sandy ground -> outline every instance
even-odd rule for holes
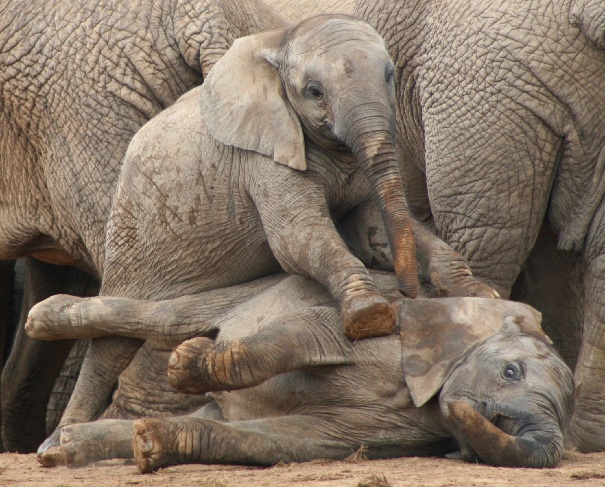
[[[34,455],[0,454],[0,486],[78,487],[91,486],[99,487],[118,486],[274,487],[290,486],[311,487],[389,487],[412,486],[416,487],[483,486],[545,487],[564,486],[605,486],[605,453],[584,455],[568,452],[558,468],[546,470],[496,468],[446,459],[408,458],[384,461],[331,462],[319,461],[301,464],[280,465],[270,468],[260,468],[207,465],[190,465],[166,468],[154,474],[140,475],[134,465],[121,461],[110,461],[79,469],[69,469],[65,467],[46,469],[39,466]]]

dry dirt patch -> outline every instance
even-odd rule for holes
[[[65,467],[46,469],[39,466],[34,455],[0,454],[0,486],[73,487],[145,486],[212,487],[394,487],[506,486],[513,487],[597,486],[605,487],[605,453],[584,455],[569,451],[558,468],[545,470],[495,468],[476,464],[466,464],[456,460],[415,457],[391,460],[371,461],[360,459],[355,462],[336,462],[318,461],[298,464],[280,465],[271,468],[207,465],[189,465],[167,468],[153,474],[143,475],[138,473],[135,466],[121,461],[110,461],[79,469],[69,469]]]

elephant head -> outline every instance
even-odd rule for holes
[[[467,461],[475,461],[477,457],[492,465],[524,467],[554,467],[559,461],[563,451],[563,433],[572,415],[574,399],[573,377],[570,370],[553,349],[548,338],[540,328],[541,314],[527,305],[505,301],[474,298],[459,298],[457,303],[449,308],[447,300],[426,300],[426,309],[417,305],[405,311],[416,325],[401,333],[406,380],[415,405],[422,406],[437,393],[441,414],[460,447],[462,458]]]
[[[415,249],[407,205],[395,153],[394,68],[381,38],[368,24],[347,16],[319,16],[307,20],[293,28],[273,31],[239,39],[209,74],[202,88],[202,115],[211,135],[221,143],[268,155],[276,162],[300,171],[307,170],[306,143],[314,144],[346,165],[358,164],[366,175],[388,231],[395,269],[401,290],[409,296],[415,297],[418,289]]]

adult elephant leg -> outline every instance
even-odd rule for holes
[[[15,319],[12,312],[13,304],[14,286],[15,278],[14,261],[0,261],[0,363],[3,367],[9,352],[9,344],[12,340],[12,336],[14,333],[14,327],[12,323]],[[0,434],[0,451],[4,451]],[[1,409],[0,411],[0,425],[1,423]]]
[[[605,450],[605,208],[603,203],[594,218],[586,242],[585,257],[586,265],[583,284],[584,302],[584,317],[581,349],[575,371],[575,378],[578,389],[575,411],[568,433],[568,444],[584,452]]]
[[[10,330],[13,319],[12,309],[15,277],[15,261],[0,261],[0,363],[3,365],[6,361],[8,349],[8,342],[10,342]]]
[[[54,294],[64,292],[83,295],[90,295],[97,291],[98,285],[94,279],[76,268],[50,265],[29,257],[25,262],[25,286],[21,318],[11,353],[2,373],[1,389],[2,393],[2,435],[4,448],[10,451],[30,452],[35,450],[46,435],[46,417],[47,405],[53,385],[73,344],[72,340],[61,341],[53,343],[32,339],[25,334],[24,327],[29,309],[38,302]]]
[[[309,416],[285,416],[232,423],[226,423],[191,417],[144,419],[136,421],[134,427],[133,447],[136,463],[142,473],[150,472],[163,466],[192,463],[206,463],[271,465],[281,461],[288,462],[309,461],[316,458],[329,459],[343,458],[352,453],[356,447],[338,439],[332,419]],[[348,437],[343,431],[341,438]]]
[[[580,254],[557,249],[557,236],[545,225],[541,230],[536,243],[513,287],[510,299],[527,303],[542,312],[542,328],[552,341],[555,347],[570,368],[574,371],[578,358],[581,344],[583,315],[582,304],[582,258]]]
[[[552,184],[554,170],[563,142],[533,113],[518,106],[504,117],[475,117],[486,108],[473,107],[474,99],[466,99],[460,94],[461,113],[436,114],[433,118],[427,116],[425,123],[425,150],[427,185],[431,207],[438,234],[467,260],[475,277],[492,285],[502,298],[507,298],[524,262],[534,245],[544,218]],[[479,96],[481,102],[506,107],[510,100],[485,100]],[[440,120],[448,120],[447,126],[441,124]],[[448,123],[455,118],[456,124]]]

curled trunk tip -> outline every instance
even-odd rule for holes
[[[563,449],[563,443],[561,429],[553,422],[547,422],[539,432],[533,432],[518,436],[512,436],[503,431],[493,424],[465,402],[457,400],[447,400],[448,412],[448,417],[459,429],[478,456],[482,458],[486,463],[496,466],[541,468],[551,468],[556,466],[560,461]]]

